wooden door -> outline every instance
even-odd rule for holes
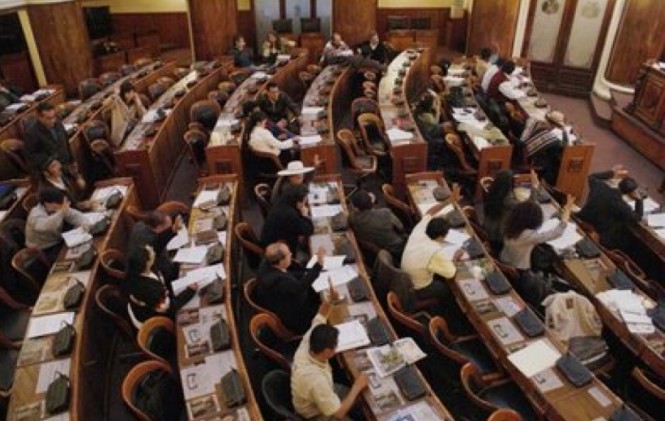
[[[540,90],[579,96],[587,96],[591,91],[615,0],[537,0],[531,2],[524,46],[522,55],[531,59],[531,71],[537,85]]]

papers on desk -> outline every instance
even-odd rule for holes
[[[317,293],[319,293],[327,289],[329,286],[328,280],[330,279],[333,287],[347,283],[359,275],[354,266],[346,265],[339,268],[323,272],[319,275],[317,279],[313,282],[312,287]]]
[[[251,76],[252,79],[264,79],[269,77],[270,76],[266,73],[262,71],[255,71]]]
[[[66,324],[73,324],[74,322],[75,312],[65,312],[55,314],[31,318],[29,324],[25,337],[27,338],[31,338],[49,335],[57,332]]]
[[[572,133],[572,126],[567,126],[565,127],[568,144],[570,144],[578,139],[576,135]],[[555,128],[550,131],[558,138],[558,139],[563,141],[564,140],[563,131],[561,128]]]
[[[568,222],[563,234],[559,237],[547,242],[556,250],[563,250],[571,247],[584,237],[577,232],[577,227],[575,224]],[[558,226],[558,219],[557,224]]]
[[[200,208],[203,204],[204,207],[212,203],[217,203],[218,201],[219,190],[210,190],[204,189],[199,193],[194,202],[192,206],[196,208]]]
[[[390,344],[382,346],[368,349],[367,356],[376,372],[380,377],[384,378],[396,372],[406,365],[406,361],[400,352]]]
[[[329,205],[313,206],[311,209],[311,216],[313,219],[317,219],[334,216],[343,211],[342,207],[339,203],[334,205]]]
[[[67,358],[46,363],[40,365],[39,371],[39,375],[35,391],[36,394],[40,394],[45,393],[52,382],[58,378],[59,373],[69,377],[71,363],[71,359]]]
[[[51,89],[43,88],[32,93],[32,95],[34,95],[36,97],[43,95],[50,95],[54,93],[55,91],[55,89]]]
[[[480,150],[492,146],[486,139],[480,136],[473,136],[472,140],[475,146]]]
[[[499,340],[503,345],[510,345],[514,343],[523,341],[524,337],[507,317],[500,317],[502,318],[495,319],[488,322],[488,324],[492,332]]]
[[[660,205],[654,200],[650,197],[646,197],[643,201],[643,210],[645,214],[650,213],[660,208]],[[624,200],[634,211],[635,209],[636,201],[626,195],[622,195]]]
[[[105,212],[86,212],[84,214],[88,221],[88,222],[91,226],[107,217]]]
[[[662,228],[654,230],[657,236],[661,238],[659,239],[665,240],[665,228]]]
[[[483,300],[489,298],[489,294],[488,293],[482,284],[480,280],[471,278],[472,279],[464,279],[459,281],[460,288],[464,294],[468,301],[476,301]]]
[[[322,141],[322,137],[321,136],[317,134],[318,135],[313,135],[299,136],[299,143],[301,146],[312,145],[320,143]]]
[[[179,263],[201,264],[205,260],[208,250],[208,246],[202,245],[198,246],[184,248],[180,248],[176,254],[173,260],[174,262]]]
[[[79,227],[72,230],[62,233],[62,237],[64,240],[68,248],[73,248],[83,244],[87,242],[92,241],[92,235],[91,235],[81,227]]]
[[[177,233],[168,243],[166,247],[168,251],[177,250],[189,243],[189,237],[188,232],[186,227],[181,227]]]
[[[413,139],[413,133],[394,127],[386,131],[388,137],[391,142],[407,141]]]
[[[368,345],[370,342],[369,338],[365,329],[358,319],[348,322],[335,325],[339,333],[336,352],[342,352],[364,346]]]
[[[646,313],[647,310],[644,303],[643,297],[630,290],[623,290],[613,289],[599,293],[595,296],[612,311],[618,314],[624,322],[631,333],[640,334],[649,334],[655,332],[655,328],[650,317]]]
[[[98,188],[95,190],[91,197],[91,199],[104,204],[108,197],[112,195],[117,192],[121,193],[123,197],[126,195],[128,188],[126,185],[112,185],[114,186],[109,186]]]
[[[316,107],[306,106],[302,108],[302,115],[305,116],[312,116],[317,117],[318,113],[324,111],[324,107]]]
[[[36,99],[34,95],[30,94],[27,94],[22,96],[21,95],[20,100],[23,102],[32,102],[36,101]]]
[[[445,242],[453,244],[461,247],[470,237],[465,231],[458,229],[450,229],[445,238]]]
[[[400,409],[387,420],[390,421],[444,421],[445,418],[436,413],[428,403],[429,402],[423,400],[417,403]]]
[[[346,259],[346,255],[337,255],[333,256],[325,256],[324,260],[323,269],[326,270],[331,270],[335,269],[340,268],[344,265],[344,260]],[[313,267],[317,260],[317,256],[313,255],[309,262],[308,262],[306,267],[309,269]]]
[[[216,127],[227,127],[227,128],[240,123],[240,120],[233,118],[231,119],[221,119],[217,121]]]
[[[214,384],[217,379],[217,375],[213,376],[211,371],[204,362],[202,363],[183,368],[180,372],[184,396],[185,400],[187,400],[201,396],[215,393],[215,388]]]
[[[151,123],[155,122],[158,118],[157,110],[155,109],[150,109],[143,115],[142,119],[142,123]]]
[[[553,367],[562,355],[545,340],[541,339],[530,344],[524,348],[509,355],[508,358],[515,367],[519,370],[527,377],[531,377],[549,368]]]
[[[8,105],[5,109],[5,110],[10,111],[16,111],[20,109],[21,108],[26,106],[26,104],[19,102],[20,103],[15,103]]]
[[[393,348],[397,350],[408,364],[413,364],[427,356],[419,347],[414,340],[410,337],[406,337],[397,340],[392,343]]]
[[[665,213],[654,213],[656,214],[651,214],[647,215],[647,223],[649,226],[656,227],[665,227]]]
[[[173,293],[178,294],[183,291],[188,287],[196,283],[199,289],[201,289],[209,285],[219,279],[225,279],[226,275],[224,267],[222,264],[218,264],[196,269],[187,272],[185,276],[172,281]]]
[[[447,86],[454,87],[462,86],[465,82],[465,78],[464,77],[460,77],[449,75],[451,76],[448,76],[444,77],[444,82],[445,80]]]

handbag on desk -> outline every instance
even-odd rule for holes
[[[538,336],[544,333],[544,326],[541,320],[528,308],[525,308],[513,316],[513,318],[520,328],[527,336],[532,337]]]
[[[369,338],[373,345],[377,346],[381,346],[386,344],[390,342],[390,337],[386,329],[382,320],[378,317],[374,317],[367,322],[366,327]]]
[[[223,393],[225,399],[226,407],[231,408],[243,404],[246,400],[246,394],[239,374],[236,369],[232,369],[222,377],[221,382]]]
[[[331,217],[331,226],[332,230],[336,232],[349,230],[348,229],[348,223],[347,216],[342,212],[340,212],[335,215]]]
[[[584,238],[575,244],[575,247],[580,256],[584,258],[595,258],[600,256],[601,252],[599,248],[588,238]]]
[[[592,381],[593,376],[589,370],[576,358],[569,354],[567,354],[558,359],[556,363],[556,366],[561,372],[572,384],[578,388],[584,386]]]
[[[61,373],[57,372],[57,378],[50,383],[47,389],[45,402],[46,404],[46,409],[49,414],[56,414],[67,410],[69,406],[70,394],[70,382],[69,377]]]
[[[210,327],[210,335],[211,343],[213,351],[217,352],[223,350],[227,349],[231,347],[231,343],[230,330],[227,323],[224,319],[220,319]]]
[[[407,400],[412,401],[426,395],[427,390],[414,366],[407,365],[394,374],[394,379],[400,390]]]
[[[75,260],[75,266],[78,271],[84,270],[90,267],[97,257],[97,252],[94,246],[91,246]]]
[[[118,207],[122,201],[123,200],[123,196],[121,192],[116,190],[112,194],[107,197],[104,203],[104,207],[107,209],[114,209]]]
[[[105,233],[108,229],[111,223],[111,219],[107,216],[105,216],[93,224],[88,230],[89,234],[93,236],[101,235]]]
[[[498,271],[494,271],[485,276],[485,282],[491,292],[495,295],[501,295],[509,292],[512,288],[511,284],[507,281],[503,274]]]
[[[69,287],[67,291],[64,296],[63,305],[66,310],[71,310],[79,306],[79,305],[82,300],[85,293],[85,285],[77,279],[73,278],[75,280],[75,284]]]
[[[58,357],[70,354],[72,350],[74,343],[76,332],[74,327],[70,324],[66,323],[56,334],[54,337],[54,340],[52,344],[52,352],[55,357]]]

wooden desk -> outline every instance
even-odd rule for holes
[[[149,109],[142,121],[138,123],[115,154],[118,174],[134,177],[137,185],[141,186],[141,199],[145,207],[149,209],[157,207],[162,201],[182,157],[185,146],[182,137],[186,130],[191,105],[198,100],[206,98],[208,92],[215,89],[223,73],[221,66],[214,69],[213,62],[206,64],[205,70],[209,73],[200,76],[198,71],[193,71],[169,88]],[[149,116],[167,108],[172,108],[170,114],[161,121],[150,121]],[[155,131],[150,138],[147,133]],[[178,98],[175,93],[184,94]]]
[[[244,362],[238,335],[233,306],[234,299],[232,289],[237,281],[233,228],[239,215],[238,202],[238,184],[236,175],[218,175],[199,179],[198,192],[205,188],[228,186],[232,193],[229,204],[221,207],[227,217],[227,224],[224,230],[217,232],[224,245],[224,259],[222,265],[226,275],[224,281],[224,301],[220,304],[208,304],[206,296],[193,298],[178,314],[176,320],[178,363],[187,406],[189,419],[199,418],[205,415],[207,420],[210,416],[224,417],[234,413],[240,419],[262,420]],[[231,408],[226,407],[221,386],[221,378],[231,369],[236,369],[240,375],[247,398],[247,402],[239,407]],[[220,318],[226,320],[231,334],[231,348],[220,352],[212,352],[209,340],[209,327]],[[214,393],[200,393],[188,392],[189,385],[202,382],[196,377],[202,375],[214,376]],[[191,239],[196,232],[197,221],[211,217],[209,213],[193,207],[190,217],[188,230]],[[201,406],[211,408],[197,416],[192,415],[192,408]],[[196,267],[195,266],[182,264],[181,269],[182,274]],[[193,393],[188,400],[187,393]]]
[[[63,247],[54,266],[48,276],[33,310],[31,318],[48,314],[64,313],[62,298],[68,287],[73,284],[72,277],[86,285],[86,292],[76,312],[73,325],[76,331],[74,347],[70,355],[55,359],[51,351],[54,335],[41,336],[24,340],[18,360],[13,389],[7,412],[7,420],[30,419],[42,419],[41,412],[47,386],[53,375],[47,375],[52,366],[58,366],[62,373],[70,377],[71,396],[69,418],[75,420],[102,419],[105,383],[99,380],[104,377],[86,378],[83,374],[91,360],[95,361],[107,348],[90,347],[87,327],[95,312],[94,295],[99,285],[95,282],[99,265],[99,258],[94,262],[90,269],[83,271],[68,271],[63,267],[74,262],[67,257],[68,248]],[[125,191],[123,201],[117,210],[112,211],[112,222],[106,234],[93,238],[93,244],[100,255],[107,248],[109,240],[119,225],[123,224],[121,214],[128,205],[138,203],[131,179],[112,179],[99,184],[98,189],[105,186],[116,186]],[[92,413],[82,412],[83,401],[87,405],[86,409],[96,411]],[[40,415],[23,418],[19,416],[32,414],[36,409]],[[46,381],[39,383],[40,373]],[[96,331],[97,335],[106,333]]]
[[[316,233],[310,237],[310,250],[317,250],[321,245],[325,248],[328,255],[339,254],[334,251],[339,238],[346,237],[355,251],[357,260],[354,266],[369,292],[370,300],[355,303],[350,300],[347,285],[341,285],[336,288],[346,299],[344,304],[335,306],[332,310],[330,318],[330,323],[337,324],[348,319],[358,319],[363,323],[375,317],[379,317],[388,331],[392,342],[398,338],[380,304],[374,292],[367,273],[362,262],[360,250],[351,231],[336,233],[332,232],[329,218],[313,218]],[[401,410],[407,413],[414,405],[424,409],[427,413],[423,419],[430,421],[453,419],[449,412],[433,392],[420,372],[421,381],[427,386],[427,392],[424,397],[410,402],[403,396],[396,385],[392,376],[381,379],[381,386],[375,390],[370,386],[362,393],[362,400],[365,405],[364,409],[368,419],[386,421],[392,418]],[[339,359],[352,377],[358,376],[360,372],[367,372],[373,369],[367,367],[367,348],[359,348],[338,354]],[[326,188],[331,187],[335,189],[338,195],[343,194],[343,188],[340,175],[316,176],[310,186],[310,191],[314,191],[317,186]],[[348,213],[347,205],[341,196],[342,201],[341,205],[343,212]],[[393,399],[387,398],[390,393],[395,394]],[[376,401],[383,395],[381,405]],[[318,205],[312,205],[313,210]]]
[[[226,103],[211,134],[210,141],[206,150],[206,157],[209,173],[214,174],[239,174],[240,192],[244,191],[244,173],[243,152],[245,135],[244,130],[244,124],[240,131],[231,133],[231,123],[243,124],[236,119],[242,112],[242,105],[248,102],[257,100],[264,91],[268,81],[274,81],[285,92],[293,98],[298,99],[302,93],[298,73],[306,68],[307,62],[307,54],[300,51],[297,56],[286,64],[275,68],[274,74],[269,74],[264,78],[249,77],[238,86]]]
[[[10,122],[0,128],[0,142],[5,139],[20,139],[21,137],[19,126],[24,119],[34,116],[38,105],[42,103],[48,102],[54,105],[54,106],[64,102],[65,96],[62,85],[47,85],[34,93],[44,90],[51,90],[48,94],[44,93],[41,99],[25,103],[27,107],[19,112],[12,114]],[[5,180],[17,177],[13,164],[6,159],[4,153],[0,153],[0,180]],[[9,113],[6,109],[3,113]]]
[[[449,283],[458,303],[483,340],[496,361],[501,365],[521,389],[537,411],[548,420],[586,421],[600,417],[607,419],[614,410],[622,406],[622,402],[605,385],[596,378],[588,385],[578,388],[573,385],[553,367],[543,371],[549,379],[558,379],[558,385],[548,390],[542,390],[543,374],[539,373],[530,378],[526,377],[509,359],[509,355],[536,340],[542,339],[551,347],[563,355],[566,349],[555,337],[546,330],[544,334],[534,338],[528,339],[510,318],[518,311],[525,308],[525,303],[514,290],[499,296],[495,295],[471,274],[471,268],[477,266],[485,273],[499,271],[487,253],[485,257],[477,260],[458,263],[458,271],[454,281]],[[433,172],[409,175],[407,181],[410,200],[419,209],[426,209],[437,204],[432,192],[438,186],[447,184],[440,173]],[[473,232],[468,223],[460,231],[473,238]],[[603,396],[607,401],[606,407],[602,405],[591,393]],[[461,212],[460,206],[456,202],[454,207]]]
[[[303,100],[301,135],[306,136],[320,135],[322,140],[318,143],[309,145],[302,145],[301,152],[301,160],[308,166],[314,165],[314,156],[318,155],[320,159],[324,161],[321,172],[329,174],[336,173],[338,168],[337,149],[334,136],[341,127],[343,116],[348,113],[352,96],[351,91],[351,79],[354,72],[350,68],[339,65],[329,65],[321,71],[310,86]]]
[[[386,73],[379,83],[378,98],[381,118],[383,119],[386,131],[395,128],[407,129],[413,132],[413,137],[409,140],[391,142],[392,176],[392,183],[399,195],[403,195],[405,190],[404,178],[406,174],[425,171],[427,163],[427,144],[419,130],[411,110],[409,104],[416,101],[427,86],[429,67],[431,63],[433,50],[427,49],[420,52],[409,50],[403,51],[389,65]],[[396,81],[402,79],[401,91]]]
[[[123,65],[127,63],[127,53],[125,50],[121,50],[114,53],[106,54],[98,56],[94,58],[94,62],[95,70],[97,74],[101,74],[105,72],[116,71]]]

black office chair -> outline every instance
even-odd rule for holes
[[[321,33],[321,19],[317,17],[317,18],[300,18],[301,26],[301,33]]]
[[[293,28],[292,19],[277,19],[272,21],[272,27],[274,31],[280,34],[288,33],[292,33],[293,32]]]
[[[171,364],[177,362],[177,350],[175,329],[174,322],[167,317],[161,316],[155,316],[145,321],[139,330],[137,336],[137,341],[140,348],[148,357]]]
[[[276,416],[280,419],[291,421],[305,421],[304,418],[297,414],[293,408],[290,383],[290,374],[283,370],[272,370],[263,378],[261,386],[263,395],[266,403]]]

